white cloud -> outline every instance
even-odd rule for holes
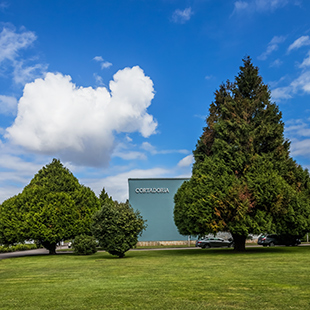
[[[141,150],[142,149],[149,152],[154,154],[158,152],[157,151],[155,147],[148,142],[143,142],[141,146]]]
[[[113,64],[109,62],[104,60],[102,57],[103,56],[97,56],[92,59],[100,63],[101,67],[101,69],[105,69],[111,67],[112,65]]]
[[[104,85],[103,78],[102,77],[95,73],[93,75],[97,84],[100,85]]]
[[[289,86],[285,87],[279,87],[272,90],[272,100],[275,100],[288,99],[292,98],[291,92],[292,94],[292,88]]]
[[[0,34],[0,62],[4,62],[2,61],[7,60],[13,61],[18,57],[19,53],[20,50],[23,49],[27,48],[36,40],[36,36],[33,32],[29,31],[24,31],[20,33],[15,33],[15,29],[11,29],[6,27],[4,27]]]
[[[303,73],[297,78],[291,82],[288,86],[284,87],[280,87],[272,90],[272,98],[273,100],[290,99],[294,94],[303,93],[310,93],[310,71],[306,71]]]
[[[134,151],[128,151],[126,152],[114,152],[113,155],[114,157],[118,157],[123,159],[126,160],[132,160],[137,159],[142,160],[146,160],[147,158],[145,154],[140,152]]]
[[[310,65],[310,51],[309,51],[306,58],[304,59],[300,66],[302,68],[309,67]]]
[[[249,4],[247,2],[243,1],[236,1],[234,4],[234,11],[238,11],[243,10],[247,8],[248,8]]]
[[[283,7],[289,3],[289,1],[287,0],[255,0],[256,9],[259,11],[272,11],[278,8]]]
[[[173,22],[183,24],[190,20],[190,19],[193,14],[191,7],[189,7],[183,10],[178,9],[173,12],[172,19]]]
[[[103,56],[96,56],[92,59],[99,62],[101,62],[105,60],[101,57]]]
[[[131,146],[130,141],[126,139],[128,143],[119,143],[116,147],[112,155],[112,157],[117,157],[121,158],[125,160],[132,160],[137,159],[142,160],[146,160],[147,158],[145,154],[141,152],[134,151],[128,150]]]
[[[23,154],[19,149],[3,143],[2,143],[0,139],[0,154],[1,152],[0,161],[0,203],[16,194],[20,193],[26,184],[32,179],[34,175],[43,165],[39,164],[37,160],[30,162],[25,161]]]
[[[17,111],[17,100],[15,97],[9,96],[0,95],[0,114],[9,115],[16,115]]]
[[[289,52],[295,49],[298,49],[302,47],[302,46],[306,46],[310,45],[310,37],[308,36],[301,36],[301,37],[297,39],[289,46],[288,51]]]
[[[283,43],[285,41],[285,37],[283,36],[274,36],[270,42],[268,44],[266,51],[264,52],[259,56],[258,57],[259,60],[266,60],[267,58],[272,52],[277,50],[280,43]]]
[[[104,187],[109,196],[112,196],[113,199],[119,201],[119,202],[124,201],[129,198],[128,195],[128,178],[154,178],[167,177],[167,176],[171,177],[172,171],[167,169],[159,168],[153,168],[148,170],[136,169],[132,170],[121,173],[113,176],[109,176],[105,178],[96,180],[92,179],[84,179],[83,183],[92,188],[97,195],[99,195],[103,187]]]
[[[299,141],[297,140],[292,141],[291,148],[291,155],[294,156],[306,156],[308,157],[310,146],[310,139],[306,139],[302,140]]]
[[[29,82],[33,81],[36,77],[42,76],[47,69],[47,65],[37,64],[36,64],[32,66],[28,66],[24,67],[22,61],[18,62],[15,62],[14,65],[13,79],[16,84],[19,84],[24,85]]]
[[[101,64],[101,69],[103,69],[108,68],[112,66],[112,63],[105,61],[102,63]]]
[[[272,96],[273,100],[289,99],[290,98],[295,94],[310,93],[310,71],[308,68],[310,65],[310,52],[308,52],[307,56],[303,61],[299,67],[303,69],[303,70],[297,78],[293,80],[290,84],[284,87],[279,87],[272,90]]]
[[[189,152],[189,151],[184,149],[176,150],[158,150],[152,145],[148,142],[143,142],[141,146],[141,150],[142,149],[152,154],[152,155],[161,154],[168,154],[175,153],[188,154]]]
[[[194,159],[193,155],[189,155],[183,158],[183,159],[179,161],[178,166],[179,167],[187,167],[192,165],[194,161]]]
[[[307,72],[302,73],[299,77],[292,82],[291,85],[293,92],[296,93],[300,90],[301,90],[307,93],[310,93],[310,71],[305,71]]]
[[[22,51],[30,47],[37,38],[34,32],[28,31],[22,28],[19,34],[13,26],[7,26],[2,29],[0,36],[0,63],[2,64],[2,68],[5,72],[7,76],[13,76],[13,81],[17,84],[24,84],[33,80],[37,77],[41,77],[46,70],[48,65],[37,64],[29,65],[27,60],[22,58]]]
[[[292,3],[287,0],[250,0],[248,1],[235,1],[234,6],[233,14],[236,13],[247,12],[245,13],[260,12],[265,12],[274,11],[279,8],[286,6],[288,4],[299,4],[297,3]]]
[[[296,119],[294,120],[290,120],[286,122],[285,131],[287,133],[291,136],[293,135],[292,139],[293,137],[297,135],[299,136],[306,137],[310,137],[310,130],[308,127],[307,123],[300,119]]]
[[[13,125],[7,129],[6,137],[16,144],[24,147],[29,151],[56,156],[60,156],[63,160],[91,166],[102,165],[107,165],[114,147],[114,136],[118,133],[140,132],[144,138],[155,133],[157,122],[146,111],[154,96],[153,81],[145,75],[142,69],[137,66],[132,68],[126,68],[117,72],[109,84],[110,92],[104,86],[96,89],[79,87],[72,83],[70,76],[64,76],[60,74],[47,73],[44,79],[37,79],[32,83],[26,84],[23,95],[18,104],[18,114]]]
[[[308,157],[309,159],[310,139],[310,135],[309,118],[306,123],[305,121],[300,119],[295,119],[297,120],[291,120],[287,122],[286,121],[285,133],[291,141],[291,152],[292,156],[299,156]]]
[[[270,67],[279,67],[284,63],[279,59],[277,59],[273,61],[270,65]]]

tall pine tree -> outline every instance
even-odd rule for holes
[[[258,73],[258,68],[253,65],[250,57],[246,57],[233,84],[228,81],[215,92],[215,100],[210,106],[207,123],[193,153],[195,159],[191,179],[182,185],[175,196],[175,205],[174,216],[175,222],[181,234],[203,235],[220,231],[228,231],[232,234],[235,241],[235,250],[241,251],[245,249],[245,241],[248,233],[273,232],[288,234],[301,235],[309,230],[310,218],[310,192],[309,173],[296,163],[289,155],[290,142],[284,138],[284,124],[282,120],[282,115],[276,104],[271,102],[268,86],[264,84]]]

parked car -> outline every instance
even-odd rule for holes
[[[290,246],[290,245],[294,246],[298,246],[301,242],[296,236],[284,235],[270,234],[266,234],[268,235],[263,235],[258,238],[258,245],[268,246],[283,245]]]
[[[225,240],[221,238],[211,237],[209,237],[201,240],[197,240],[196,245],[196,247],[206,248],[217,247],[230,247],[234,244],[232,239],[226,240]]]

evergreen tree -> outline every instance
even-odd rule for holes
[[[51,163],[41,169],[24,189],[22,193],[7,200],[0,206],[0,238],[4,243],[11,244],[31,239],[39,241],[43,246],[49,250],[50,254],[55,254],[56,246],[61,240],[70,239],[81,234],[91,234],[90,228],[92,216],[99,208],[99,202],[92,190],[80,184],[70,171],[62,165],[59,160],[54,159]]]
[[[270,91],[264,83],[258,73],[258,68],[252,64],[250,57],[246,57],[243,61],[240,71],[233,84],[228,81],[215,92],[215,100],[210,106],[207,123],[193,153],[195,159],[191,179],[180,187],[175,197],[175,207],[174,214],[175,222],[181,234],[194,234],[203,235],[220,231],[228,231],[232,233],[235,243],[235,250],[244,250],[246,237],[249,233],[272,232],[287,234],[301,235],[309,229],[310,217],[310,201],[309,174],[307,170],[303,170],[289,155],[290,142],[284,138],[284,124],[278,106],[270,101]]]

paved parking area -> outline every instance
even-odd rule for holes
[[[43,255],[48,255],[49,251],[43,248],[41,249],[30,250],[24,251],[20,251],[5,253],[0,253],[0,260],[6,258],[19,257],[26,256]]]

